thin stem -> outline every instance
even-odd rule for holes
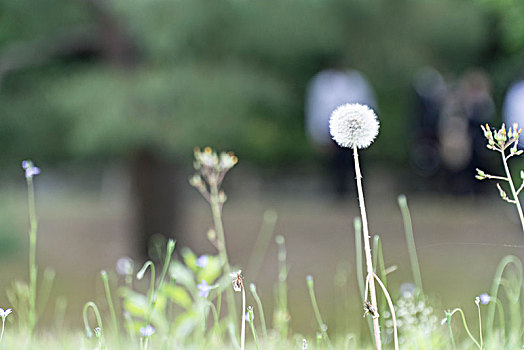
[[[457,312],[459,312],[461,315],[464,327],[468,335],[479,349],[482,350],[481,346],[478,341],[474,338],[469,329],[467,325],[464,313],[461,308],[456,308],[451,312],[449,317],[451,318],[451,316]]]
[[[103,325],[101,316],[98,308],[94,302],[90,301],[85,304],[83,310],[83,317],[86,334],[88,338],[91,338],[93,334],[89,325],[89,323],[87,315],[88,309],[91,307],[95,315],[96,320],[97,322],[97,326],[98,326],[100,330],[99,340],[100,344],[101,342],[102,348],[105,348],[105,342]]]
[[[2,317],[2,328],[0,336],[0,345],[1,343],[2,342],[5,328],[5,317]]]
[[[156,280],[155,271],[155,267],[154,263],[150,260],[148,260],[137,274],[137,277],[139,280],[143,278],[146,270],[149,266],[151,273],[150,287],[148,293],[148,303],[145,316],[145,323],[144,327],[148,326],[150,322],[150,319],[153,307],[155,288],[155,278]],[[147,348],[147,343],[145,347]]]
[[[479,325],[479,329],[480,345],[480,349],[482,350],[483,348],[483,342],[482,325],[482,320],[481,316],[480,303],[477,298],[477,300],[476,303],[478,311]]]
[[[255,344],[257,350],[259,350],[257,338],[254,325],[254,318],[253,311],[251,307],[250,306],[248,310],[249,320],[250,326]]]
[[[113,324],[113,326],[116,336],[117,336],[118,344],[121,344],[120,332],[120,328],[118,322],[111,294],[109,283],[107,272],[104,270],[101,271],[101,276],[104,286],[106,297],[108,304]]]
[[[453,350],[456,350],[456,345],[454,339],[453,333],[451,325],[451,313],[446,313],[446,323],[447,323],[451,341]]]
[[[226,274],[231,274],[232,272],[229,262],[227,252],[225,240],[225,235],[222,220],[220,200],[219,202],[218,184],[214,184],[210,185],[210,202],[215,230],[217,235],[217,246],[218,252],[225,270]],[[236,314],[237,316],[234,292],[230,287],[227,291],[229,314],[231,324],[235,324]]]
[[[360,209],[363,227],[364,247],[368,275],[372,275],[373,273],[372,257],[369,239],[369,234],[367,218],[362,185],[362,176],[359,163],[357,147],[355,145],[353,149],[355,168]],[[379,319],[377,317],[373,319],[374,337],[377,350],[381,350],[382,346],[381,345]],[[371,300],[371,304],[378,312],[375,288],[374,279],[371,279],[369,285]]]
[[[365,281],[363,273],[362,258],[362,222],[359,216],[354,219],[355,246],[356,252],[355,256],[356,258],[357,280],[358,286],[361,294],[361,298],[365,300],[365,287],[364,285]],[[367,322],[371,337],[374,334],[373,329],[372,321],[367,317]]]
[[[31,348],[32,345],[36,323],[36,299],[37,277],[36,254],[37,232],[37,222],[35,206],[34,186],[32,177],[27,177],[28,195],[28,207],[30,224],[29,235],[29,277],[30,281],[29,288],[29,308],[28,312],[29,332]]]
[[[274,231],[278,217],[277,213],[273,209],[269,209],[264,212],[262,224],[251,254],[251,257],[249,261],[247,270],[252,279],[252,280],[256,281],[259,272],[263,262],[265,256],[271,241]]]
[[[492,175],[488,174],[484,174],[484,175],[486,178],[491,179],[505,181],[509,182],[508,178],[506,177]]]
[[[242,308],[241,327],[241,350],[245,350],[245,327],[246,319],[245,321],[246,303],[245,289],[244,286],[243,282],[241,279],[240,286],[241,284],[242,294]]]
[[[260,298],[257,292],[255,284],[251,283],[250,285],[250,289],[253,296],[257,304],[260,321],[262,327],[262,331],[265,339],[266,338],[267,340],[267,330],[265,318],[262,303]]]
[[[289,317],[287,295],[287,279],[288,271],[286,259],[287,259],[287,253],[285,245],[285,238],[281,235],[275,236],[275,240],[278,246],[278,258],[279,272],[278,277],[279,281],[278,286],[278,310],[279,308],[278,326],[282,339],[286,339],[288,334],[288,325]]]
[[[520,259],[512,255],[510,255],[503,258],[499,264],[496,271],[495,276],[493,280],[491,289],[489,294],[491,298],[498,298],[498,292],[499,288],[502,283],[502,277],[506,268],[512,263],[518,271],[517,276],[522,276],[522,264],[520,261]],[[489,332],[493,332],[493,326],[495,314],[495,304],[490,303],[488,306],[487,323],[487,328]]]
[[[382,289],[384,295],[387,301],[392,317],[393,324],[394,338],[394,344],[395,350],[399,350],[398,337],[397,324],[395,311],[394,306],[388,291],[387,290],[387,289],[378,276],[374,273],[373,276],[374,278]]]
[[[507,160],[505,157],[504,151],[501,151],[502,159],[505,171],[515,203],[521,223],[522,229],[524,233],[524,214],[523,214],[520,202],[518,198],[518,195],[515,189],[515,188],[507,162]]]
[[[490,298],[494,298],[496,305],[498,309],[499,316],[500,328],[502,331],[502,338],[504,341],[505,337],[505,329],[506,327],[505,322],[504,309],[502,304],[499,298],[494,297],[490,297]]]
[[[331,349],[331,343],[329,338],[327,334],[327,325],[323,322],[318,306],[314,290],[314,281],[312,276],[308,275],[306,278],[308,288],[311,302],[318,325],[322,335],[326,340],[328,343],[328,345]]]
[[[406,197],[405,195],[399,195],[398,198],[398,202],[401,212],[404,224],[406,241],[407,242],[408,250],[413,277],[415,284],[421,293],[423,293],[422,279],[419,264],[414,237],[413,229],[412,225],[412,221]]]

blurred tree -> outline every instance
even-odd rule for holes
[[[157,210],[166,210],[161,215],[141,213],[142,221],[165,221],[164,225],[141,225],[146,234],[171,232],[173,206],[169,204],[175,196],[175,187],[164,183],[174,177],[179,159],[190,159],[192,147],[208,145],[236,151],[242,159],[261,164],[295,164],[312,157],[303,130],[303,99],[306,83],[321,67],[323,57],[329,53],[347,57],[347,63],[365,72],[377,90],[383,132],[370,152],[381,159],[400,162],[406,158],[406,115],[411,74],[420,66],[430,64],[444,71],[457,72],[480,61],[486,42],[487,23],[485,10],[476,2],[449,0],[440,1],[378,0],[289,0],[225,1],[207,0],[180,1],[170,0],[113,0],[109,1],[31,0],[0,0],[0,116],[3,122],[0,131],[1,163],[12,163],[28,156],[57,162],[73,158],[110,160],[123,157],[133,164],[136,193],[163,193]],[[141,201],[137,208],[144,208],[145,202]],[[155,184],[164,190],[153,190]]]

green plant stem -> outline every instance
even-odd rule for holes
[[[378,276],[374,273],[373,276],[376,280],[379,285],[382,289],[384,295],[387,301],[392,318],[393,323],[394,339],[394,344],[395,350],[399,349],[398,337],[397,324],[395,311],[393,303],[388,291],[386,287],[382,282]]]
[[[323,322],[318,306],[314,290],[314,282],[313,277],[309,275],[306,278],[309,293],[311,302],[314,312],[322,337],[326,339],[329,347],[332,348],[331,342],[327,333],[327,325]]]
[[[264,212],[262,224],[251,254],[251,257],[249,261],[247,270],[251,279],[252,280],[256,281],[265,256],[270,244],[274,231],[278,217],[277,213],[273,209],[269,209]]]
[[[118,322],[118,318],[117,318],[113,302],[111,295],[110,287],[107,272],[104,270],[101,271],[101,276],[103,283],[106,297],[110,312],[113,324],[113,326],[116,336],[117,336],[118,344],[121,344],[120,332],[120,328]]]
[[[363,192],[362,183],[362,176],[359,163],[357,147],[355,145],[353,149],[355,169],[360,210],[363,228],[364,248],[368,275],[372,275],[374,271],[373,268],[371,250],[370,246],[368,225]],[[374,337],[377,350],[381,350],[380,326],[378,317],[374,317],[373,320]],[[372,278],[369,282],[369,288],[371,299],[371,304],[378,312],[374,279]]]
[[[259,350],[259,348],[256,334],[254,324],[253,312],[251,308],[248,312],[249,314],[249,321],[252,334],[255,344],[257,350]]]
[[[226,273],[231,274],[232,272],[228,258],[225,240],[225,235],[222,220],[218,189],[218,185],[216,184],[210,184],[210,202],[214,225],[217,236],[217,249]],[[235,299],[233,290],[230,287],[227,291],[229,314],[230,322],[234,325],[237,315]]]
[[[422,280],[417,252],[415,243],[411,217],[410,212],[405,195],[398,195],[398,202],[401,212],[403,220],[405,232],[406,241],[408,249],[409,258],[415,284],[421,293],[423,294]]]
[[[288,323],[289,319],[288,305],[287,278],[288,273],[287,262],[287,253],[285,245],[285,238],[281,235],[275,236],[275,240],[278,246],[278,262],[279,268],[278,281],[279,279],[278,288],[278,310],[279,312],[278,323],[277,327],[279,328],[281,338],[286,339],[288,335]]]
[[[499,299],[495,297],[490,297],[493,298],[494,298],[497,308],[498,306],[499,320],[500,324],[500,328],[502,331],[502,339],[504,342],[505,338],[505,329],[506,327],[505,322],[504,309],[500,299]]]
[[[478,300],[476,303],[478,311],[479,327],[480,348],[482,350],[483,348],[483,342],[482,325],[482,320],[481,315],[480,304]]]
[[[105,338],[102,320],[99,310],[95,303],[91,301],[89,301],[84,305],[83,312],[83,319],[87,337],[90,338],[92,337],[93,333],[89,325],[89,321],[87,315],[88,309],[91,307],[95,315],[96,321],[97,321],[97,325],[100,329],[100,336],[99,340],[101,344],[101,348],[104,349],[105,347]]]
[[[29,280],[30,278],[29,287],[29,304],[28,317],[29,329],[30,343],[32,347],[36,322],[36,299],[37,277],[36,254],[37,232],[37,222],[35,206],[34,186],[32,177],[27,177],[28,193],[28,207],[30,224],[29,235]]]
[[[137,279],[142,279],[148,267],[150,268],[151,274],[150,287],[148,293],[148,303],[145,316],[145,327],[149,326],[152,310],[153,310],[153,306],[155,290],[155,281],[156,277],[155,272],[155,267],[154,263],[150,260],[148,260],[137,274]],[[146,343],[146,349],[147,347],[147,341]]]
[[[519,285],[522,285],[522,281],[523,269],[520,259],[512,255],[508,255],[502,259],[498,266],[493,280],[492,285],[490,292],[490,298],[498,298],[498,292],[499,288],[502,283],[502,277],[507,266],[513,264],[517,270],[517,276],[521,276],[520,277]],[[491,302],[488,306],[488,311],[486,321],[486,327],[491,334],[493,331],[493,327],[495,314],[495,310],[496,304]]]
[[[5,317],[2,317],[2,329],[0,335],[0,344],[2,343],[3,339],[4,332],[5,328]]]
[[[453,333],[451,325],[451,313],[446,313],[446,323],[447,323],[451,341],[453,350],[456,350],[456,345],[454,339]]]
[[[506,158],[504,150],[501,150],[501,156],[506,175],[513,197],[513,199],[517,208],[518,213],[521,223],[522,230],[524,233],[524,216],[518,196],[515,188],[509,168],[507,162],[507,158]]]
[[[468,335],[479,349],[482,350],[481,346],[471,333],[467,325],[464,313],[462,309],[460,308],[456,308],[452,311],[451,312],[449,317],[451,318],[451,316],[457,312],[459,312],[461,315],[464,327]]]
[[[265,318],[262,303],[260,298],[257,292],[255,284],[251,283],[250,285],[250,289],[253,296],[257,304],[260,321],[262,328],[262,332],[264,336],[265,339],[267,339],[267,330]]]

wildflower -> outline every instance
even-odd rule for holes
[[[94,327],[94,330],[96,338],[100,338],[102,334],[102,329],[100,327],[96,327],[95,329]]]
[[[202,282],[196,286],[199,290],[199,294],[198,295],[202,297],[207,298],[211,289],[211,288],[204,279]]]
[[[204,268],[208,265],[209,261],[209,259],[208,255],[202,255],[197,259],[196,264],[199,268]]]
[[[307,350],[308,348],[307,340],[305,339],[303,339],[302,344],[302,350]]]
[[[238,158],[231,152],[226,153],[224,152],[220,154],[219,167],[221,171],[226,171],[230,169],[238,162]]]
[[[379,124],[375,112],[367,106],[356,103],[352,104],[345,104],[338,107],[332,112],[329,124],[330,128],[330,132],[334,140],[342,147],[346,147],[351,148],[355,147],[360,148],[367,148],[374,140],[378,134]]]
[[[232,283],[233,289],[236,292],[240,292],[242,291],[243,283],[243,278],[241,272],[241,270],[239,270],[239,271],[235,273],[231,273],[230,275],[233,279]]]
[[[440,323],[442,324],[440,325],[445,325],[447,322],[447,318],[443,318]]]
[[[157,331],[150,325],[146,325],[148,326],[142,327],[140,329],[140,334],[144,337],[150,337]]]
[[[118,260],[116,266],[117,273],[124,276],[128,276],[133,274],[134,267],[134,263],[132,259],[128,257],[123,257],[119,259]]]
[[[25,176],[27,179],[32,178],[33,178],[33,176],[40,174],[40,170],[38,167],[34,166],[33,162],[29,160],[24,160],[22,163],[22,167],[25,171]]]
[[[488,294],[484,293],[482,294],[478,297],[480,301],[480,303],[484,305],[489,303],[491,301],[491,297]]]
[[[8,315],[13,311],[11,310],[13,309],[9,308],[5,310],[2,308],[0,308],[0,317],[4,320],[6,319]]]

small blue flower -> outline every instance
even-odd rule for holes
[[[487,304],[491,301],[491,298],[488,294],[484,293],[479,296],[480,302],[480,303],[484,305]]]
[[[142,327],[140,329],[140,334],[144,337],[150,337],[157,331],[150,325],[146,325],[148,326]]]
[[[198,284],[197,287],[199,290],[199,291],[198,295],[202,297],[207,298],[211,289],[211,288],[207,283],[205,280],[202,280],[201,284]]]
[[[208,265],[209,261],[209,259],[208,255],[202,255],[197,259],[196,264],[199,268],[204,268]]]
[[[22,167],[25,171],[25,176],[27,179],[31,178],[36,175],[40,174],[40,170],[38,167],[34,166],[33,162],[29,160],[24,160],[22,163]]]

